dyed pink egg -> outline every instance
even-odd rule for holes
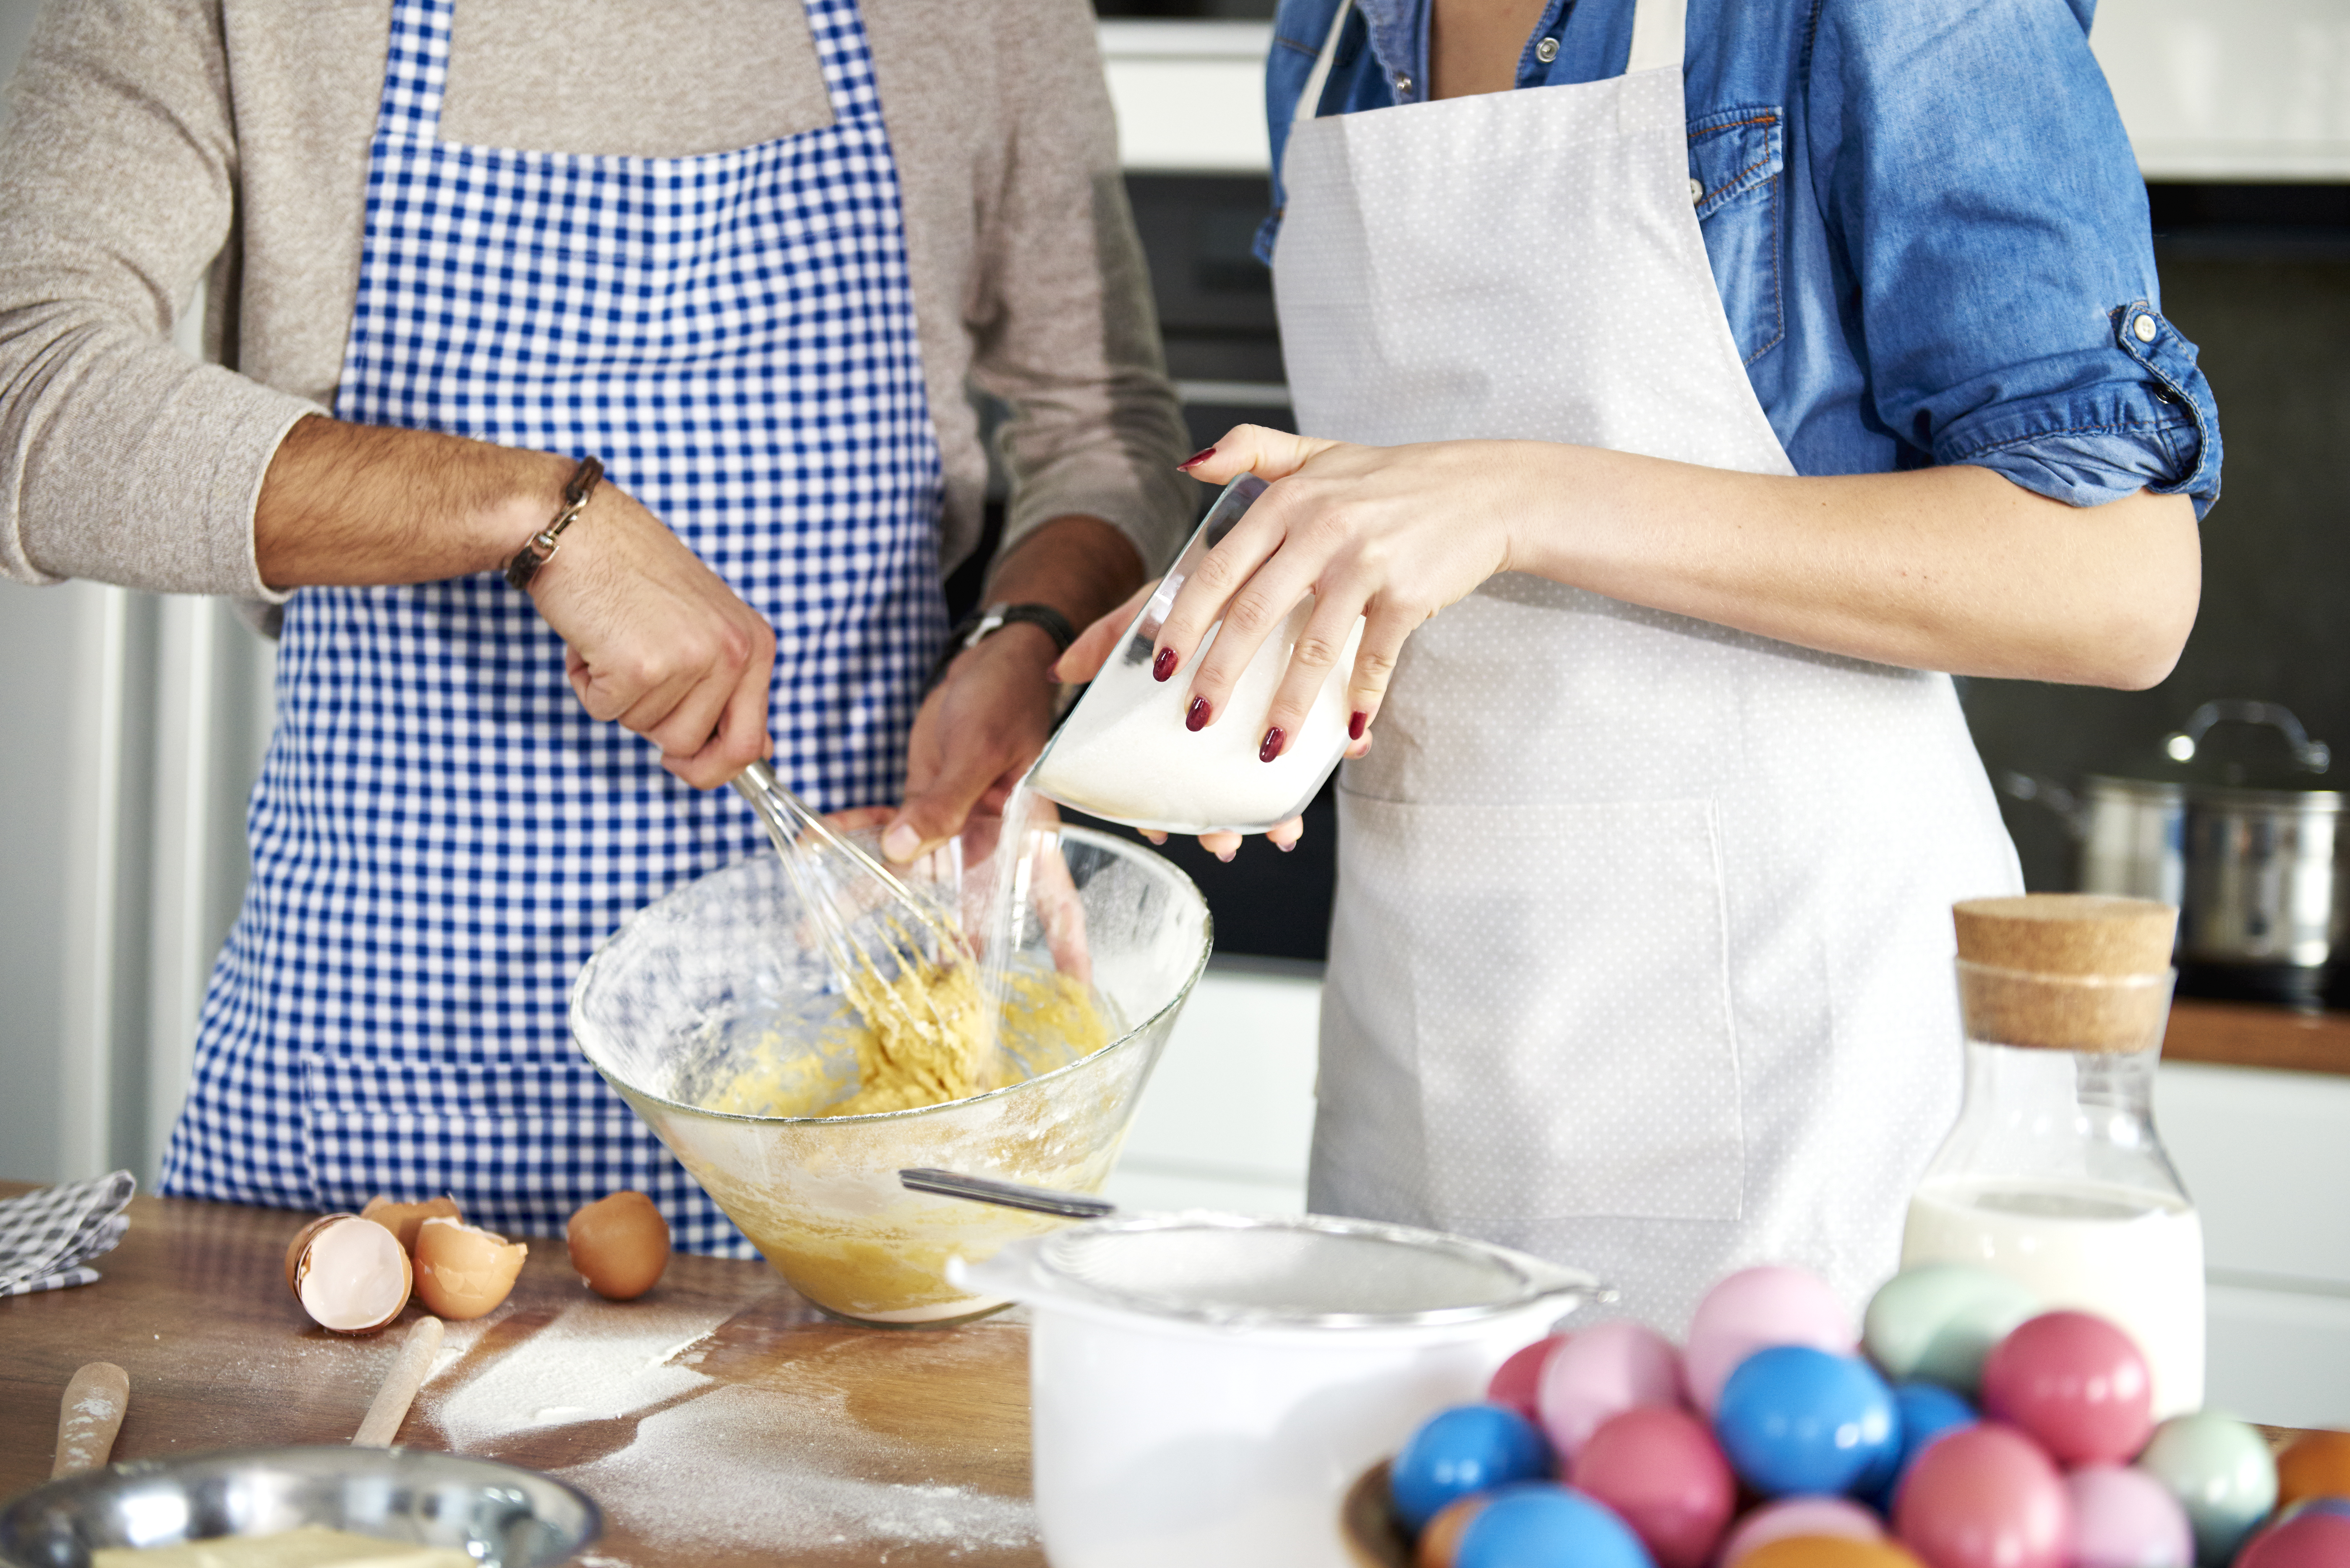
[[[1680,1356],[1659,1333],[1633,1321],[1602,1323],[1574,1334],[1552,1355],[1544,1368],[1537,1397],[1538,1417],[1564,1463],[1571,1461],[1586,1439],[1609,1417],[1638,1406],[1675,1406],[1680,1402]]]
[[[1859,1504],[1838,1498],[1798,1497],[1770,1503],[1748,1514],[1730,1534],[1720,1554],[1721,1568],[1732,1568],[1740,1558],[1772,1542],[1790,1538],[1835,1536],[1867,1542],[1882,1541],[1884,1532],[1877,1516]]]
[[[2073,1533],[2070,1497],[2059,1474],[2045,1454],[2024,1435],[2009,1427],[1988,1423],[1951,1431],[1922,1451],[1901,1485],[1894,1520],[1899,1539],[1934,1568],[2064,1568]]]
[[[1558,1333],[1529,1345],[1512,1354],[1494,1373],[1487,1387],[1485,1399],[1514,1410],[1530,1420],[1540,1422],[1539,1394],[1542,1374],[1553,1354],[1566,1342],[1568,1335]]]
[[[1604,1422],[1586,1440],[1571,1465],[1571,1485],[1614,1510],[1647,1545],[1659,1568],[1700,1568],[1712,1552],[1733,1511],[1737,1487],[1729,1464],[1702,1423],[1679,1407],[1651,1406],[1625,1410]]]
[[[2153,1429],[2150,1373],[2142,1353],[2126,1333],[2103,1317],[2078,1311],[2057,1311],[2036,1316],[2019,1325],[1991,1350],[1982,1366],[1982,1407],[1987,1417],[2011,1422],[2032,1437],[2059,1463],[2068,1466],[2126,1461],[2144,1447]]]
[[[1697,1407],[1711,1417],[1721,1386],[1737,1366],[1757,1349],[1782,1345],[1805,1345],[1838,1355],[1851,1355],[1858,1342],[1852,1315],[1825,1282],[1804,1269],[1772,1265],[1747,1269],[1723,1278],[1705,1295],[1693,1314],[1687,1338],[1685,1366],[1688,1390]]]
[[[2350,1563],[2350,1519],[2329,1511],[2305,1510],[2254,1536],[2236,1561],[2236,1568],[2342,1568]]]
[[[2073,1568],[2192,1568],[2195,1557],[2193,1535],[2186,1513],[2168,1488],[2147,1472],[2113,1464],[2095,1464],[2074,1470],[2065,1478],[2073,1519],[2070,1559]]]

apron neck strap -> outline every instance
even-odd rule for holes
[[[1684,63],[1686,0],[1635,0],[1633,28],[1626,75],[1668,67],[1678,69]],[[1337,47],[1353,6],[1353,0],[1340,0],[1316,59],[1293,109],[1293,125],[1315,119],[1335,62]]]
[[[1333,67],[1338,44],[1352,9],[1352,0],[1340,0],[1322,47],[1294,109],[1293,125],[1304,123],[1315,118]]]
[[[1626,70],[1627,75],[1669,67],[1678,69],[1684,64],[1686,0],[1636,0],[1631,43]]]

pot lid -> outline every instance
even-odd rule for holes
[[[1035,1272],[1062,1296],[1156,1317],[1199,1323],[1269,1327],[1405,1328],[1477,1322],[1548,1301],[1562,1303],[1611,1293],[1588,1274],[1471,1239],[1404,1227],[1318,1216],[1263,1217],[1201,1212],[1102,1220],[1044,1238],[1035,1253]]]
[[[2103,776],[2123,784],[2201,791],[2213,789],[2298,794],[2329,791],[2339,786],[2329,775],[2331,749],[2324,741],[2313,739],[2291,711],[2279,704],[2236,700],[2206,702],[2194,711],[2184,726],[2163,739],[2158,749],[2145,753],[2123,772]]]

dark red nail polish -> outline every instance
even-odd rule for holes
[[[1188,470],[1204,462],[1214,454],[1217,450],[1213,445],[1199,452],[1178,465],[1179,471]]]
[[[1272,763],[1280,755],[1285,737],[1284,730],[1278,726],[1268,728],[1260,749],[1260,761],[1265,763]]]
[[[1170,678],[1176,668],[1177,662],[1176,656],[1171,649],[1159,650],[1153,661],[1152,674],[1155,680],[1163,682]]]
[[[1367,712],[1363,711],[1357,711],[1352,713],[1348,727],[1348,733],[1350,740],[1359,740],[1363,735],[1367,721]]]
[[[1188,731],[1197,732],[1204,728],[1210,719],[1210,705],[1204,697],[1195,697],[1188,709],[1185,721]]]

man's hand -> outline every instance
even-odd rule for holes
[[[1057,653],[1050,636],[1033,625],[1014,622],[957,656],[919,710],[910,736],[905,800],[882,841],[885,856],[905,863],[955,836],[972,809],[1000,814],[1003,802],[1039,753],[1050,732],[1056,689],[1047,673]]]
[[[717,787],[771,749],[767,721],[776,639],[770,624],[640,504],[608,483],[563,536],[560,549],[535,576],[528,589],[541,614],[567,644],[567,675],[584,709],[594,718],[618,723],[660,746],[664,768],[698,789]]]
[[[911,733],[904,802],[882,840],[886,856],[903,864],[955,835],[973,808],[998,811],[1048,738],[1057,690],[1050,672],[1056,653],[1051,637],[1033,625],[1014,621],[954,658],[939,686],[924,701]],[[1039,603],[1054,607],[1077,627],[1089,623],[1130,592],[1142,576],[1141,563],[1133,545],[1115,526],[1098,517],[1071,514],[1050,519],[1024,535],[997,562],[983,599],[988,603]]]

